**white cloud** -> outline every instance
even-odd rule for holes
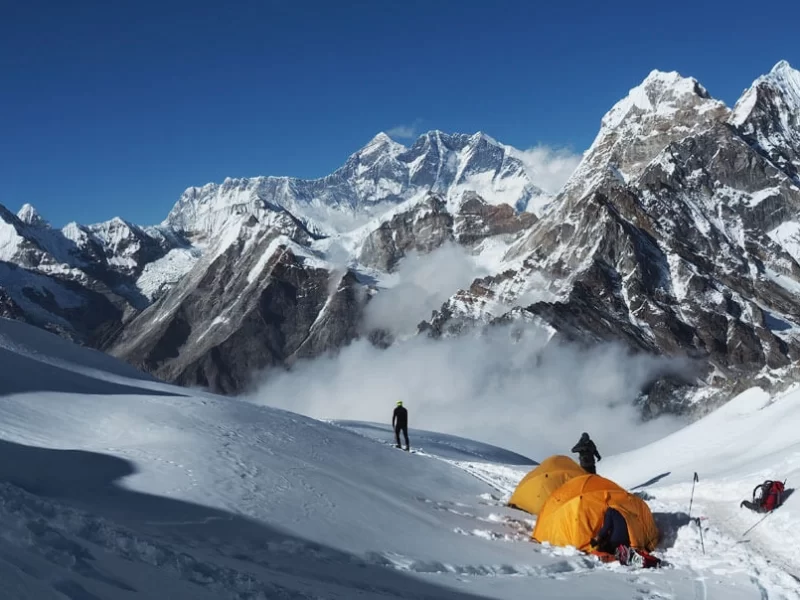
[[[516,156],[521,160],[526,167],[532,181],[546,192],[554,194],[560,190],[575,170],[583,156],[565,148],[555,148],[544,145],[538,145],[530,149],[516,152]]]
[[[524,327],[520,340],[506,327],[495,327],[465,337],[434,340],[420,336],[381,350],[362,340],[343,349],[337,356],[296,363],[289,372],[269,372],[267,381],[248,399],[320,418],[389,422],[395,402],[402,399],[409,409],[412,441],[414,428],[440,431],[484,441],[540,459],[554,453],[567,453],[583,431],[590,433],[604,456],[640,447],[677,429],[682,424],[677,418],[665,417],[644,423],[632,403],[640,387],[666,367],[677,368],[677,364],[651,357],[632,357],[616,344],[590,349],[547,343],[547,334],[533,325]]]
[[[368,303],[365,312],[365,324],[368,329],[380,328],[388,330],[395,334],[404,334],[413,333],[420,321],[428,319],[433,311],[441,307],[444,302],[460,289],[468,288],[475,279],[489,274],[486,269],[478,266],[474,258],[466,252],[464,248],[453,243],[448,243],[427,254],[421,255],[415,252],[408,254],[401,262],[392,277],[394,286],[382,291]]]
[[[403,124],[393,127],[386,132],[390,137],[398,139],[416,139],[419,135],[419,128],[421,124],[421,119],[417,119],[411,124]]]

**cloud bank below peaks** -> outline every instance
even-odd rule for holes
[[[676,430],[683,422],[669,416],[643,423],[633,402],[644,385],[666,369],[678,368],[664,359],[630,355],[621,347],[609,344],[587,349],[547,341],[548,333],[532,325],[515,325],[513,331],[508,327],[492,327],[463,337],[434,340],[419,336],[381,350],[362,340],[345,348],[335,356],[296,363],[290,372],[269,372],[266,380],[247,398],[251,401],[294,411],[318,418],[389,422],[395,402],[402,399],[410,411],[410,429],[418,428],[460,435],[508,448],[538,460],[554,453],[567,453],[583,431],[589,431],[603,455],[635,449]]]
[[[477,263],[475,258],[455,243],[447,243],[428,254],[409,253],[399,264],[398,268],[387,281],[391,286],[379,292],[366,306],[364,324],[367,330],[380,329],[388,330],[395,335],[413,334],[421,321],[430,318],[432,312],[441,307],[444,302],[460,289],[468,288],[475,279],[489,274],[488,270]]]

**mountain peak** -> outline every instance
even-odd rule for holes
[[[741,98],[737,101],[731,121],[735,126],[742,126],[756,108],[760,100],[763,101],[769,98],[781,97],[783,102],[787,104],[789,111],[800,110],[800,71],[795,69],[785,60],[780,60],[771,70],[768,74],[760,76],[744,93]],[[759,95],[759,89],[765,90]]]
[[[393,140],[389,135],[384,132],[380,132],[355,154],[356,157],[371,155],[388,151],[390,154],[396,154],[405,150],[405,146]]]
[[[26,202],[18,211],[17,216],[21,221],[29,225],[36,226],[46,226],[48,225],[47,221],[43,218],[34,206]]]
[[[781,60],[771,69],[770,74],[780,75],[784,74],[788,72],[798,72],[791,67],[790,63],[786,60]]]
[[[676,71],[662,71],[654,68],[647,76],[640,85],[650,85],[658,83],[674,84],[680,80],[685,79]]]
[[[775,164],[785,169],[790,176],[797,177],[800,172],[800,71],[794,69],[786,60],[780,60],[769,73],[761,76],[746,90],[737,102],[729,122],[750,140],[758,144],[761,150],[767,152]]]
[[[385,132],[380,132],[374,136],[367,145],[378,144],[382,144],[389,143],[393,142],[392,138]]]
[[[474,142],[477,142],[483,140],[493,145],[501,146],[501,144],[495,139],[489,135],[482,131],[478,131],[472,135],[470,139]]]
[[[674,71],[669,72],[653,70],[639,85],[631,89],[626,97],[615,105],[604,117],[602,123],[603,129],[616,129],[632,116],[648,114],[672,119],[682,106],[690,106],[710,102],[708,108],[720,107],[721,103],[712,99],[705,88],[694,77],[685,77]]]

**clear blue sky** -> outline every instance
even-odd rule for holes
[[[316,177],[330,172],[379,131],[401,126],[464,132],[482,130],[504,142],[524,148],[540,143],[582,151],[592,141],[604,112],[655,67],[697,77],[713,95],[731,104],[751,81],[783,58],[800,67],[797,21],[769,4],[684,2],[582,2],[398,0],[350,1],[265,0],[216,2],[52,0],[5,1],[0,28],[0,202],[14,210],[29,201],[57,226],[72,220],[92,222],[118,215],[143,224],[161,221],[184,188],[234,176],[271,174]]]

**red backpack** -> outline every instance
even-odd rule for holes
[[[753,503],[763,508],[765,512],[769,512],[780,506],[782,499],[782,495],[785,488],[784,483],[777,481],[768,480],[754,488],[753,493]]]

